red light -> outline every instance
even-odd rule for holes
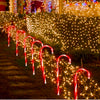
[[[44,69],[43,62],[42,52],[44,48],[50,48],[53,55],[53,48],[52,47],[48,45],[44,45],[40,50],[40,60],[42,72],[45,85],[46,83],[46,78]]]
[[[41,41],[37,40],[33,42],[32,43],[32,49],[31,47],[32,55],[32,63],[33,75],[35,75],[34,63],[33,54],[34,53],[33,46],[36,42],[37,43],[41,44],[42,48],[43,47],[43,43]]]
[[[75,73],[74,82],[74,92],[75,100],[77,100],[77,91],[78,93],[77,88],[77,73],[81,71],[83,71],[87,72],[88,76],[88,79],[90,79],[90,72],[87,70],[83,68],[81,68]]]
[[[31,36],[27,36],[26,38],[25,36],[24,43],[24,50],[25,62],[25,66],[27,66],[27,60],[26,47],[26,39],[31,38],[34,42],[34,38]]]
[[[59,82],[59,59],[62,57],[67,57],[69,60],[69,62],[67,63],[71,64],[71,58],[67,55],[64,54],[60,55],[57,59],[57,95],[60,95]]]

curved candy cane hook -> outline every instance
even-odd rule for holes
[[[35,43],[40,43],[43,48],[43,43],[41,41],[37,40],[33,42],[32,43],[32,49],[31,47],[32,53],[32,63],[33,75],[35,75],[34,63],[33,54],[34,53],[33,46]]]
[[[18,34],[20,33],[24,34],[24,36],[25,38],[26,34],[24,30],[17,30],[16,35],[16,56],[18,56]]]
[[[81,71],[83,71],[87,72],[88,78],[89,80],[90,78],[90,72],[87,70],[83,68],[81,68],[75,73],[74,82],[74,92],[75,100],[77,100],[77,73]]]
[[[31,38],[34,42],[34,38],[33,37],[29,35],[30,36],[25,37],[24,42],[24,49],[25,61],[25,66],[27,66],[27,60],[26,47],[26,39]]]
[[[71,58],[67,55],[64,54],[60,55],[57,59],[57,95],[60,95],[59,82],[59,59],[62,57],[67,57],[69,60],[69,62],[67,63],[71,64]]]
[[[48,45],[44,45],[40,50],[40,60],[42,72],[45,85],[46,83],[46,78],[44,68],[43,63],[43,59],[42,52],[44,48],[50,48],[53,55],[54,51],[53,53],[53,48],[52,47]]]
[[[10,25],[10,27],[9,25],[7,29],[8,35],[8,47],[10,47],[10,32],[8,32],[12,29],[11,28],[15,29],[13,28],[17,29],[16,28],[14,25]]]

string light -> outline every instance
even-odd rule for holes
[[[17,0],[14,0],[14,13],[17,13]]]

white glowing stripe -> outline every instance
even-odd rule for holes
[[[45,84],[47,84],[46,77],[45,79]]]
[[[8,47],[10,47],[10,44],[8,44]]]
[[[58,95],[60,95],[59,91],[57,94]]]
[[[35,70],[34,68],[33,75],[35,75]]]
[[[43,59],[42,61],[42,68],[43,66]]]
[[[26,47],[25,45],[24,52],[26,52]]]
[[[33,52],[32,54],[32,60],[33,58]]]
[[[27,66],[27,62],[25,62],[25,66]]]
[[[59,76],[58,72],[57,74],[57,78]]]

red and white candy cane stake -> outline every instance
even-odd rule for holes
[[[36,43],[42,44],[41,45],[43,48],[43,43],[41,41],[37,40],[33,42],[32,43],[32,49],[31,47],[32,53],[32,63],[33,75],[35,75],[35,71],[34,64],[33,53],[34,55],[33,45]]]
[[[61,57],[67,57],[69,60],[69,62],[67,63],[71,64],[71,58],[67,55],[64,54],[60,55],[57,59],[57,95],[60,95],[59,82],[59,62]]]
[[[34,38],[33,37],[29,35],[30,36],[25,37],[24,42],[24,50],[25,62],[25,66],[27,66],[27,60],[26,47],[26,39],[31,38],[32,40],[32,42],[34,42]]]
[[[83,71],[87,72],[88,78],[89,80],[90,78],[90,72],[87,70],[83,68],[81,68],[75,73],[74,82],[74,92],[75,100],[77,100],[77,92],[78,94],[77,89],[77,73],[81,71]]]
[[[24,39],[26,36],[26,34],[24,30],[17,30],[16,35],[16,56],[18,56],[18,42],[19,44],[18,37],[19,32],[20,33],[24,34]]]
[[[8,31],[8,47],[10,47],[10,35],[11,35],[10,31],[11,29],[15,29],[17,28],[13,25],[9,25],[11,26],[8,26],[7,33]]]
[[[48,45],[44,45],[40,50],[40,60],[42,72],[45,85],[46,83],[46,78],[44,68],[43,63],[43,59],[42,52],[44,48],[50,48],[51,50],[52,55],[54,52],[53,53],[53,48],[52,47]]]

